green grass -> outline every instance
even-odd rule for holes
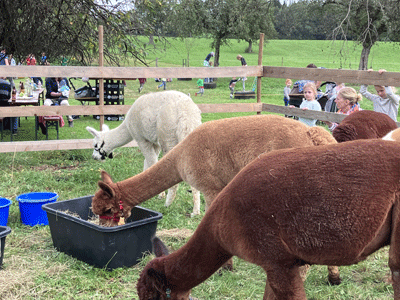
[[[101,168],[108,171],[116,182],[143,171],[143,157],[138,149],[119,148],[115,150],[115,158],[102,162],[91,160],[92,150],[51,151],[41,152],[0,153],[0,196],[13,200],[8,224],[13,231],[6,239],[4,258],[4,269],[0,271],[0,299],[137,299],[135,286],[140,272],[152,256],[145,256],[139,265],[129,268],[121,268],[111,272],[93,267],[55,250],[53,246],[48,226],[31,228],[21,224],[18,205],[14,198],[19,194],[36,191],[53,191],[59,194],[60,201],[96,193]],[[343,282],[340,286],[328,286],[327,273],[325,266],[313,266],[305,285],[308,299],[393,299],[393,290],[387,279],[389,273],[387,247],[357,265],[340,268]],[[320,67],[358,69],[359,46],[347,60],[347,65],[339,65],[343,62],[329,41],[269,41],[264,48],[263,65],[303,67],[312,61]],[[212,299],[262,299],[265,286],[266,275],[259,267],[235,258],[235,272],[226,272],[221,276],[215,274],[202,284],[193,289],[193,296],[203,300]],[[189,185],[181,183],[175,202],[168,208],[164,208],[164,199],[153,198],[141,205],[163,213],[163,219],[159,221],[158,230],[177,228],[195,230],[202,217],[188,218],[193,206],[191,194],[187,192]],[[205,90],[204,96],[193,96],[197,90],[196,81],[174,81],[167,84],[168,88],[190,93],[196,103],[215,103],[254,102],[255,100],[230,100],[228,86],[229,78],[222,78],[217,80],[217,89]],[[397,71],[400,67],[397,59],[398,49],[389,44],[382,43],[372,51],[370,60],[374,69],[384,68],[390,71]],[[150,59],[158,58],[158,67],[181,66],[183,58],[187,58],[184,44],[178,40],[170,40],[170,44],[166,51],[152,55]],[[243,54],[249,65],[257,64],[258,53],[244,54],[245,44],[234,41],[221,49],[221,66],[237,66],[236,54]],[[67,126],[60,129],[60,139],[91,138],[85,127],[89,125],[98,128],[98,122],[89,116],[76,120],[73,129]],[[281,105],[284,80],[264,78],[262,85],[262,102]],[[204,58],[211,50],[209,40],[196,40],[190,54],[190,66],[201,66]],[[33,140],[33,118],[21,118],[20,132],[15,139]],[[128,81],[125,91],[125,104],[132,104],[138,96],[138,81]],[[218,114],[210,113],[202,115],[203,122],[245,114],[222,113]],[[183,246],[187,239],[166,238],[165,242],[173,251]],[[144,92],[155,92],[157,84],[151,77],[144,87]],[[112,128],[117,127],[121,122],[105,122]],[[366,100],[361,105],[369,110],[373,108]],[[78,101],[71,99],[71,105],[80,105]],[[250,87],[253,79],[249,78],[246,87]],[[204,201],[202,197],[202,215],[204,215]],[[55,138],[55,132],[50,132],[50,138]],[[40,139],[45,137],[39,132]]]

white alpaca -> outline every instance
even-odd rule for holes
[[[177,91],[165,91],[163,92],[151,93],[143,95],[136,100],[128,112],[125,119],[121,125],[114,129],[110,130],[107,125],[103,125],[102,131],[98,131],[90,127],[85,127],[94,137],[94,149],[92,157],[97,160],[112,156],[112,151],[116,148],[124,145],[135,139],[145,158],[144,163],[144,171],[158,161],[159,154],[162,149],[164,155],[180,142],[197,127],[201,124],[201,111],[188,95]],[[200,192],[192,187],[194,206],[192,216],[200,214]],[[168,189],[168,192],[165,205],[169,206],[175,198],[178,184]]]

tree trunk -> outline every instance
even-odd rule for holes
[[[215,53],[214,66],[217,67],[218,67],[219,63],[219,56],[221,44],[221,40],[220,38],[216,38],[215,45]]]
[[[368,68],[368,58],[370,53],[371,47],[372,46],[363,46],[363,47],[360,60],[359,66],[359,70],[367,70]]]
[[[251,39],[249,40],[248,41],[248,48],[244,51],[247,53],[252,53],[252,45],[253,43]]]
[[[147,44],[151,45],[154,45],[154,37],[155,36],[151,35],[149,37],[149,43]]]

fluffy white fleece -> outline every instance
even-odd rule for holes
[[[98,131],[91,127],[86,128],[94,137],[94,151],[92,157],[95,159],[103,159],[111,154],[114,149],[123,146],[135,139],[145,158],[144,165],[144,171],[157,162],[161,150],[165,154],[181,141],[198,126],[201,125],[201,111],[188,95],[177,91],[164,91],[142,95],[136,100],[127,114],[125,119],[121,125],[114,129],[110,130],[107,125],[103,125],[102,131]],[[200,193],[192,187],[194,206],[193,215],[200,214]],[[166,206],[169,206],[174,200],[178,186],[176,185],[168,190],[166,202]]]

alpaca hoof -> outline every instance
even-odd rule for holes
[[[201,214],[198,212],[192,212],[190,215],[191,218],[195,217]]]
[[[339,277],[329,277],[328,275],[328,280],[331,285],[340,285],[341,283],[341,278]]]
[[[222,267],[223,270],[232,272],[233,270],[233,265],[229,264],[227,264]]]
[[[228,262],[226,263],[220,268],[219,269],[216,273],[218,274],[216,275],[222,276],[224,272],[233,272],[233,264],[232,262]]]

